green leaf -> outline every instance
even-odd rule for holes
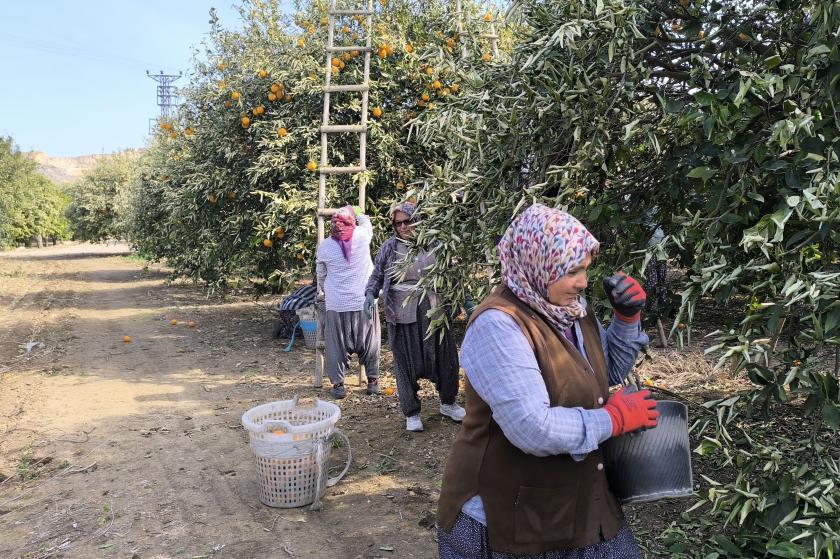
[[[840,430],[840,409],[835,403],[827,402],[823,405],[822,414],[823,419],[834,431]]]
[[[709,179],[713,177],[717,173],[717,169],[713,169],[707,166],[700,166],[692,169],[686,176],[689,178],[700,178],[705,182]]]
[[[743,557],[741,550],[730,540],[726,537],[719,534],[712,537],[712,541],[716,544],[725,552],[727,557]]]
[[[767,550],[768,553],[775,556],[793,559],[800,559],[808,555],[807,551],[804,547],[788,542],[778,542],[770,545]]]
[[[777,67],[781,64],[782,60],[779,55],[774,55],[764,59],[764,64],[768,69],[772,69]]]

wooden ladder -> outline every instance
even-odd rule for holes
[[[372,20],[374,13],[373,0],[366,0],[366,8],[352,9],[336,9],[336,0],[331,0],[329,5],[323,115],[321,128],[321,147],[317,215],[317,247],[325,240],[325,219],[331,218],[338,208],[326,208],[326,182],[329,175],[353,174],[366,171],[366,147],[370,62],[372,46]],[[331,85],[333,55],[353,51],[364,52],[363,80],[361,84],[341,85]],[[359,135],[359,166],[330,166],[328,159],[328,144],[329,134],[353,133]],[[330,123],[330,94],[341,92],[361,92],[361,123],[338,125]],[[347,18],[354,16],[365,16],[365,46],[338,46],[334,45],[336,22],[337,18]],[[314,376],[314,387],[321,387],[323,382],[324,368],[324,320],[326,315],[323,296],[323,287],[319,281],[317,304],[316,354]],[[359,182],[359,195],[358,204],[364,213],[366,202],[366,175],[361,175]],[[359,370],[358,381],[361,386],[365,374],[363,365]]]

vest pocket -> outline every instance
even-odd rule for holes
[[[515,505],[514,542],[519,543],[558,542],[565,540],[571,540],[574,536],[579,484],[570,484],[551,488],[520,486]]]

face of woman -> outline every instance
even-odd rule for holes
[[[551,304],[559,306],[567,306],[573,304],[577,299],[578,295],[584,291],[588,284],[588,269],[592,262],[592,256],[587,254],[587,257],[576,267],[569,270],[567,274],[548,287],[548,300]]]
[[[392,217],[392,224],[398,237],[402,239],[407,239],[411,237],[412,233],[412,228],[410,216],[404,212],[400,211],[395,211]]]

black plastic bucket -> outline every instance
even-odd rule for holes
[[[689,438],[688,433],[688,407],[681,402],[664,400],[656,402],[660,417],[655,428],[608,439],[602,446],[606,472],[611,489],[621,503],[639,503],[671,498],[683,498],[693,496],[693,486]]]

